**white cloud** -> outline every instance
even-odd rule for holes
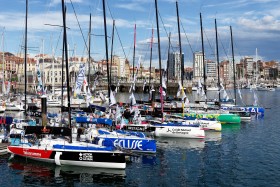
[[[141,12],[145,11],[145,8],[138,3],[132,2],[133,3],[118,4],[115,6],[118,8],[120,8],[133,11],[143,11]]]
[[[56,6],[57,4],[61,4],[61,0],[51,0],[49,6]],[[65,3],[71,3],[71,2],[72,1],[72,3],[82,3],[84,1],[82,0],[73,0],[69,1],[71,0],[65,0]]]
[[[266,15],[261,18],[257,19],[251,19],[242,17],[238,19],[238,24],[239,24],[245,29],[253,31],[259,30],[257,31],[280,31],[280,21],[275,18],[275,17],[268,15]]]

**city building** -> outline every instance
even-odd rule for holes
[[[221,62],[220,65],[220,79],[221,79],[225,82],[229,81],[230,79],[230,64],[228,60],[225,60]]]
[[[204,74],[203,70],[204,70],[203,56],[202,52],[195,52],[193,55],[193,78],[196,80],[203,78]]]
[[[177,80],[181,80],[181,64],[180,53],[178,52],[173,52],[169,54],[169,61],[168,74],[168,78],[170,79]],[[182,53],[182,62],[184,62],[184,53]]]
[[[247,56],[245,57],[244,58],[244,65],[246,70],[245,73],[245,77],[248,79],[252,79],[253,77],[254,71],[253,66],[254,60],[253,62],[253,57],[249,57]]]
[[[216,62],[209,60],[206,62],[206,72],[207,78],[212,79],[217,79],[217,66]]]

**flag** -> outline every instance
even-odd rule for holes
[[[140,68],[141,62],[141,56],[139,56],[139,58],[137,66],[137,70],[141,69]]]
[[[154,86],[152,85],[150,89],[150,93],[149,91],[150,95],[149,93],[149,99],[152,100],[153,98],[153,93],[155,90],[154,91]]]
[[[241,101],[242,99],[242,97],[240,89],[238,89],[238,91]]]
[[[101,99],[103,102],[107,100],[106,99],[102,92],[99,93],[101,94],[99,94]]]
[[[92,97],[89,87],[87,91],[86,100],[87,106],[89,106],[91,97]]]
[[[143,92],[145,89],[146,81],[145,79],[143,86]]]
[[[189,100],[190,99],[186,98],[185,103],[185,105],[188,105],[189,104]]]
[[[182,101],[187,97],[183,89],[182,90],[182,99],[181,97]]]
[[[114,95],[111,89],[110,92],[110,106],[111,106],[117,103]]]
[[[131,85],[129,91],[130,94],[132,91],[133,85]]]
[[[180,81],[178,81],[179,88],[178,89],[177,94],[177,98],[179,98],[181,94],[181,90],[183,89],[182,85]]]
[[[76,82],[75,86],[74,95],[76,94],[80,94],[81,90],[82,87],[85,79],[85,63],[81,63],[79,67],[79,71],[77,76],[76,78]]]
[[[43,91],[42,81],[41,74],[39,66],[39,62],[37,59],[36,66],[37,74],[38,84],[37,91],[39,92],[43,92],[44,90]],[[53,76],[52,78],[54,78]]]
[[[162,95],[165,96],[166,96],[166,91],[167,87],[165,82],[165,78],[163,76],[162,81]]]
[[[133,93],[132,93],[129,98],[131,101],[131,105],[135,105],[136,103],[136,101]]]
[[[83,92],[86,93],[87,93],[86,88],[88,85],[86,78],[85,78],[83,82]]]

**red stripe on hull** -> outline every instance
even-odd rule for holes
[[[18,147],[12,146],[8,146],[8,150],[12,153],[16,155],[18,155],[26,157],[39,158],[46,159],[50,159],[50,157],[53,151],[51,150],[39,149]]]

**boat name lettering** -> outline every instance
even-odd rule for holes
[[[114,146],[116,147],[120,147],[129,149],[138,150],[143,150],[142,145],[142,140],[120,140],[116,139],[114,142]]]
[[[173,134],[190,134],[188,133],[192,130],[190,129],[176,129],[172,128],[171,130],[169,129],[168,128],[167,132],[171,132]]]
[[[144,131],[144,127],[128,126],[127,125],[127,130],[140,131]]]
[[[90,161],[94,160],[93,159],[92,153],[79,153],[79,160]]]
[[[41,153],[31,152],[27,151],[23,151],[23,154],[28,156],[41,157]]]

